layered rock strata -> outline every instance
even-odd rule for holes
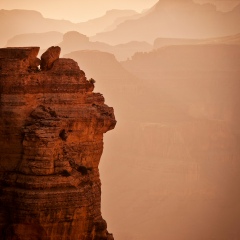
[[[114,128],[116,123],[113,109],[104,104],[104,99],[101,94],[93,92],[94,85],[87,80],[84,73],[73,59],[62,59],[54,56],[54,62],[48,62],[49,57],[44,58],[43,69],[37,68],[41,63],[37,56],[39,50],[37,46],[27,48],[10,48],[0,49],[0,233],[1,239],[36,240],[109,240],[114,238],[108,233],[106,224],[101,215],[101,186],[98,167],[103,148],[103,134]]]

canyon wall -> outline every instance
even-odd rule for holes
[[[0,49],[0,161],[0,233],[1,239],[35,240],[39,239],[48,240],[110,240],[114,237],[108,233],[106,221],[101,217],[101,185],[98,167],[103,148],[103,134],[115,127],[116,122],[113,109],[104,104],[104,99],[101,94],[93,92],[94,85],[86,79],[85,74],[79,67],[77,63],[71,59],[59,59],[60,48],[56,47],[43,54],[41,60],[36,57],[39,51],[39,47],[30,47],[28,48],[6,48]],[[41,65],[42,70],[37,66]]]

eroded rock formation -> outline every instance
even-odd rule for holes
[[[41,69],[44,70],[48,70],[52,68],[54,62],[58,59],[59,59],[60,51],[61,51],[60,47],[56,46],[53,46],[49,48],[48,47],[47,51],[44,52],[41,57]]]
[[[72,59],[62,59],[57,57],[50,67],[39,69],[40,60],[36,57],[39,50],[37,46],[27,48],[10,48],[0,49],[0,233],[1,239],[36,240],[109,240],[114,238],[108,233],[106,224],[101,215],[100,205],[101,197],[101,187],[98,166],[103,149],[103,134],[114,128],[116,123],[113,109],[104,104],[104,99],[101,94],[92,92],[94,87],[86,78],[84,73]],[[47,61],[44,66],[49,66]]]

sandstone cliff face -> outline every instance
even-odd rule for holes
[[[48,240],[82,240],[113,239],[112,235],[108,233],[106,224],[101,215],[101,186],[98,167],[103,148],[103,134],[114,128],[116,123],[113,109],[104,104],[104,99],[101,94],[92,92],[94,87],[86,78],[84,72],[80,70],[76,62],[70,59],[57,59],[50,70],[40,71],[37,67],[41,62],[36,57],[39,50],[38,46],[29,48],[10,48],[0,49],[0,170],[0,233],[1,239],[33,240],[37,239]]]

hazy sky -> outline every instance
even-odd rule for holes
[[[43,1],[35,0],[0,0],[0,9],[27,9],[36,10],[40,11],[43,15],[45,17],[61,19],[67,19],[76,22],[82,21],[94,18],[103,15],[107,10],[114,9],[133,9],[140,12],[144,9],[152,7],[158,0],[96,0],[41,0]]]
[[[43,1],[35,0],[0,0],[0,9],[23,9],[36,10],[42,13],[44,17],[52,18],[57,19],[63,19],[70,20],[74,22],[79,22],[98,17],[103,15],[107,10],[114,9],[132,9],[140,12],[145,9],[152,7],[159,0],[94,0],[41,0]],[[240,1],[238,0],[195,0],[193,1],[202,3],[209,2],[214,2],[218,5],[219,9],[229,10]]]

